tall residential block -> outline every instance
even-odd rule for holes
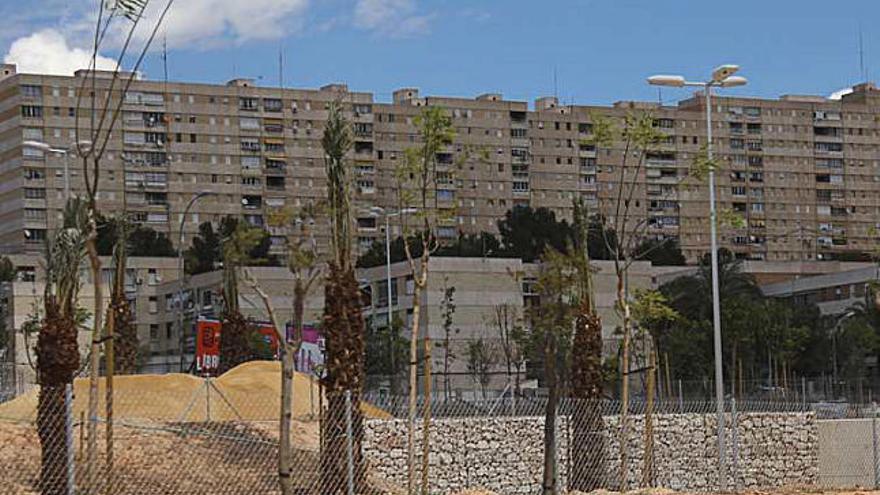
[[[499,93],[469,98],[421,96],[415,87],[396,90],[390,102],[376,102],[371,93],[350,91],[344,84],[331,84],[316,90],[260,87],[244,78],[216,85],[136,79],[126,93],[104,155],[98,197],[103,212],[128,211],[132,218],[166,234],[175,242],[182,221],[189,241],[200,223],[234,215],[268,229],[279,246],[291,232],[267,223],[273,210],[318,203],[327,195],[321,139],[329,104],[339,102],[353,124],[352,171],[358,242],[363,248],[382,236],[383,221],[369,213],[370,206],[396,209],[394,170],[418,139],[417,118],[426,106],[441,106],[448,110],[457,133],[453,144],[435,156],[439,173],[436,188],[437,204],[449,213],[436,233],[443,238],[496,229],[496,221],[517,204],[550,208],[563,218],[570,218],[573,198],[584,198],[593,212],[613,219],[622,182],[636,184],[626,191],[632,226],[648,237],[677,240],[690,261],[709,250],[707,185],[690,173],[695,159],[706,147],[705,103],[698,95],[671,106],[640,102],[619,102],[611,106],[563,105],[554,97],[539,98],[533,103],[504,100]],[[778,99],[719,97],[712,101],[714,146],[719,158],[718,185],[719,209],[737,222],[721,224],[720,243],[746,259],[786,260],[863,258],[878,247],[880,168],[879,90],[866,82],[838,101],[814,96],[784,96]],[[122,84],[109,73],[98,73],[94,96],[85,70],[72,77],[19,74],[8,64],[0,69],[0,242],[4,252],[35,251],[58,224],[68,179],[74,193],[83,191],[83,164],[73,152],[73,143],[90,135],[92,98],[99,108],[118,99]],[[617,120],[646,111],[666,138],[639,163],[630,157],[623,171],[624,143],[599,148],[590,141],[596,114]],[[29,139],[72,151],[65,155],[22,145]],[[205,191],[213,194],[201,199],[184,220],[182,211],[194,194]],[[327,221],[318,217],[314,231],[326,243]]]

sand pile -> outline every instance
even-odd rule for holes
[[[241,365],[216,378],[208,380],[187,374],[137,375],[117,376],[114,380],[114,413],[117,420],[140,420],[189,422],[243,420],[252,421],[276,421],[280,408],[280,363],[276,361],[253,361]],[[321,392],[318,381],[309,375],[296,373],[294,377],[293,417],[305,419],[318,414]],[[36,419],[38,391],[34,390],[0,406],[0,420],[31,421]],[[77,418],[87,410],[88,390],[88,378],[79,378],[74,383],[74,413]],[[387,412],[362,402],[361,409],[365,416],[372,418],[388,417]],[[103,414],[105,380],[99,381],[100,399],[99,409]]]

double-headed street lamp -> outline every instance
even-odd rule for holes
[[[711,256],[713,314],[715,373],[716,403],[717,411],[719,462],[719,487],[723,492],[726,488],[725,443],[724,436],[724,401],[720,301],[718,275],[717,222],[714,167],[710,166],[708,171],[709,183]],[[745,78],[733,75],[740,69],[738,65],[722,65],[714,70],[710,80],[704,82],[690,81],[679,75],[657,75],[647,78],[650,85],[678,87],[699,87],[704,88],[707,130],[707,159],[711,165],[713,159],[711,95],[713,87],[730,87],[743,86],[748,82]]]
[[[69,156],[71,152],[76,153],[84,152],[91,147],[91,141],[80,141],[71,148],[55,148],[42,141],[26,140],[21,144],[25,147],[34,149],[49,153],[59,154],[64,157],[65,196],[65,201],[70,199],[70,183]]]

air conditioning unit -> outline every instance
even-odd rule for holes
[[[158,275],[154,277],[156,283],[161,283],[162,281],[162,277]]]

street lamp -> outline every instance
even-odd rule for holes
[[[832,393],[836,396],[836,390],[838,383],[838,366],[837,343],[838,334],[844,321],[855,315],[855,311],[849,311],[839,317],[832,331],[832,362],[833,382]]]
[[[390,357],[392,366],[391,375],[392,394],[395,392],[394,387],[396,380],[393,376],[395,371],[394,361],[395,351],[395,335],[393,331],[392,287],[391,271],[390,236],[390,219],[396,217],[417,212],[416,208],[406,208],[396,211],[390,211],[378,206],[374,206],[369,209],[371,215],[375,217],[381,216],[385,216],[386,258],[386,274],[387,296],[387,317],[389,337],[391,341]],[[403,242],[407,242],[405,238]]]
[[[708,174],[709,182],[711,259],[713,315],[716,399],[718,431],[719,467],[719,487],[723,492],[726,488],[725,445],[724,434],[724,394],[722,356],[720,301],[718,275],[717,228],[714,167],[710,167]],[[650,85],[677,87],[700,87],[704,89],[707,127],[707,158],[711,164],[713,157],[711,106],[712,87],[732,87],[743,86],[748,82],[745,78],[733,75],[740,69],[738,65],[722,65],[713,70],[710,81],[689,81],[679,75],[657,75],[647,78]]]
[[[404,208],[398,211],[389,211],[381,207],[373,206],[369,210],[372,215],[377,217],[380,216],[385,216],[386,258],[386,272],[387,286],[388,312],[387,316],[390,333],[392,324],[392,311],[391,302],[392,298],[391,271],[390,236],[390,219],[405,214],[415,213],[418,210],[414,208]]]
[[[65,201],[70,199],[70,184],[69,161],[69,155],[71,152],[76,153],[90,148],[92,143],[89,141],[80,141],[75,144],[73,148],[55,148],[44,142],[32,140],[27,140],[22,143],[24,147],[40,150],[44,152],[59,154],[64,157],[65,196]]]
[[[207,191],[203,191],[194,195],[189,201],[184,210],[180,223],[178,241],[178,316],[179,347],[180,357],[180,372],[185,372],[185,354],[184,350],[185,344],[185,337],[183,327],[183,302],[184,280],[184,262],[183,253],[184,229],[188,212],[198,200],[214,193]]]

